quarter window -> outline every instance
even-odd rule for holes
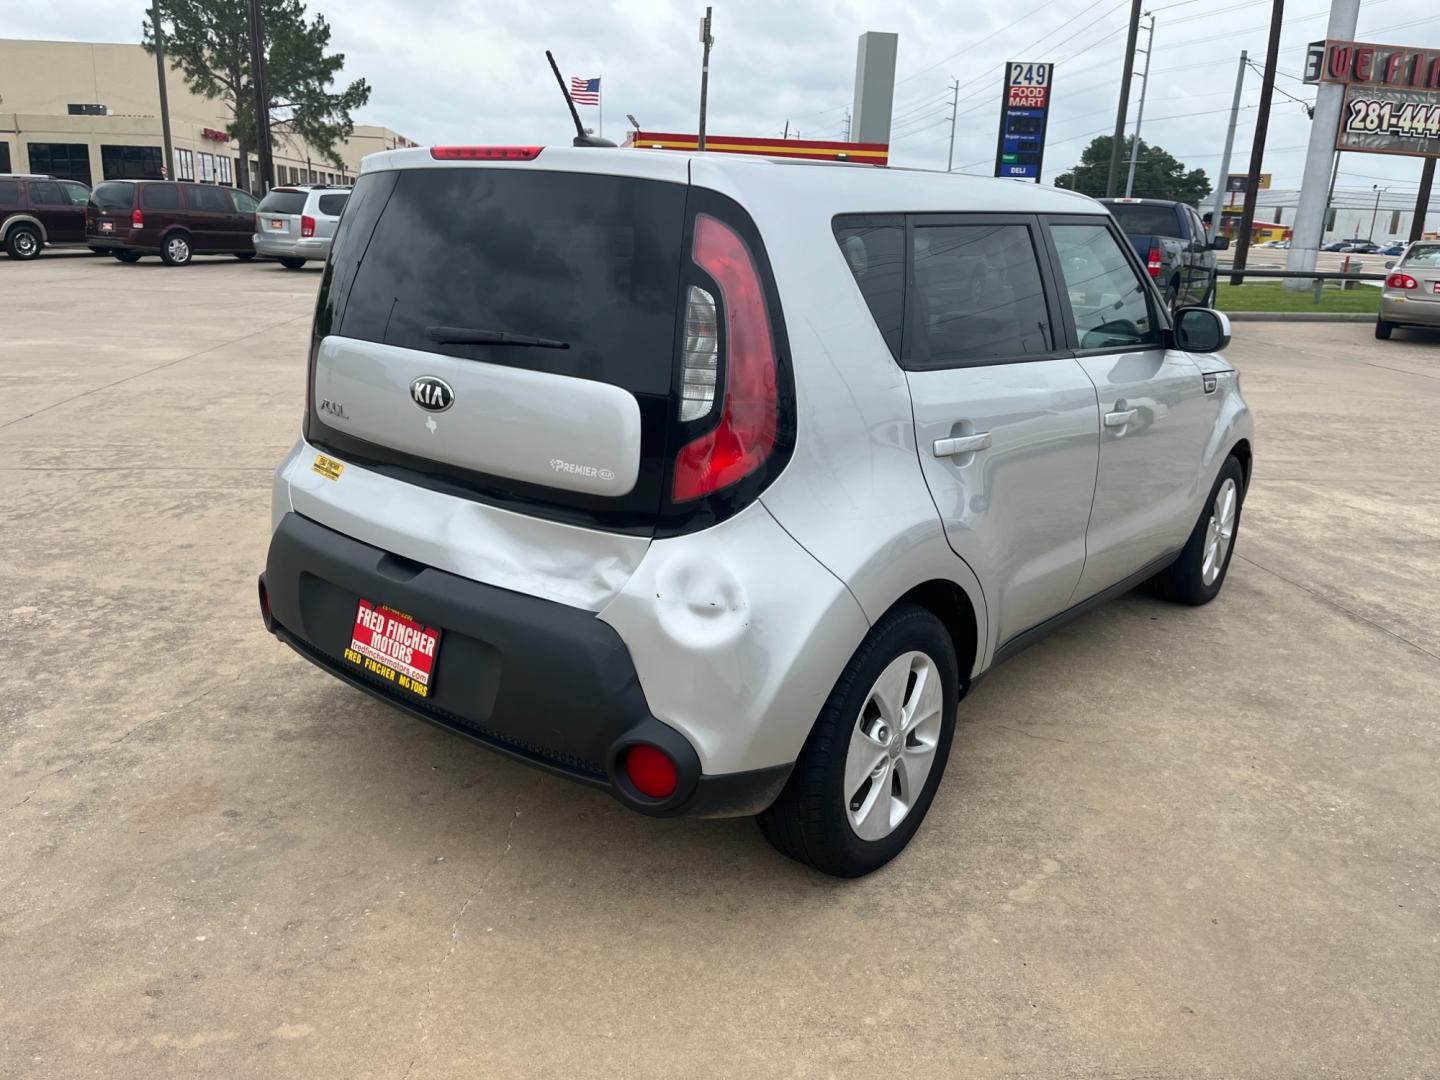
[[[1160,333],[1151,311],[1148,288],[1109,229],[1100,224],[1054,224],[1050,225],[1065,285],[1064,294],[1072,313],[1081,351],[1160,345]]]
[[[840,249],[881,334],[895,359],[899,360],[904,307],[905,255],[905,232],[903,222],[898,218],[886,223],[868,223],[853,219],[841,219],[836,222],[835,233]]]

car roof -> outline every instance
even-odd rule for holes
[[[1071,213],[1100,212],[1095,200],[1083,194],[1028,182],[967,174],[873,165],[772,158],[756,155],[619,148],[546,147],[531,161],[435,160],[426,147],[379,152],[361,159],[360,174],[391,169],[424,168],[496,168],[620,175],[682,183],[803,200],[811,209],[824,208],[830,213],[977,212]]]

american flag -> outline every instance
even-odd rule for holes
[[[572,76],[571,83],[571,97],[576,105],[598,105],[600,100],[600,77],[586,79]]]

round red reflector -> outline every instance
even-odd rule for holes
[[[648,797],[660,799],[668,797],[675,791],[678,779],[676,766],[668,756],[654,746],[636,745],[628,750],[625,757],[625,770],[630,781],[637,790]]]

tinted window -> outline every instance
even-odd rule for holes
[[[240,190],[234,190],[230,194],[237,210],[242,213],[252,213],[257,209],[258,205],[257,201],[248,193]]]
[[[133,205],[134,185],[127,183],[101,183],[91,193],[90,203],[100,209],[111,210],[130,209]]]
[[[1173,207],[1153,205],[1106,203],[1107,207],[1115,218],[1124,232],[1133,235],[1153,235],[1181,237],[1181,230],[1178,216]]]
[[[1159,331],[1151,315],[1147,286],[1109,229],[1101,225],[1051,225],[1065,285],[1064,295],[1072,311],[1081,350],[1160,344]]]
[[[39,206],[60,206],[69,205],[69,201],[62,191],[58,183],[51,181],[37,181],[31,180],[29,184],[29,194],[32,205]]]
[[[88,183],[91,178],[88,144],[40,143],[28,143],[28,151],[31,171],[59,178],[76,180]]]
[[[83,184],[72,182],[64,182],[60,186],[71,204],[83,206],[89,201],[90,189]]]
[[[347,298],[339,298],[339,335],[608,382],[640,394],[669,395],[686,191],[681,185],[621,177],[494,169],[418,169],[401,171],[361,259]],[[560,340],[569,348],[531,348],[436,342],[427,331],[434,326],[479,329]],[[341,290],[359,240],[348,230],[357,215],[347,214],[331,290]]]
[[[158,147],[102,145],[101,150],[103,174],[106,179],[162,179],[162,150]]]
[[[0,140],[0,173],[7,173],[12,171],[10,147],[8,141]]]
[[[159,210],[172,209],[178,209],[180,204],[178,188],[174,185],[164,184],[150,184],[142,187],[141,204],[143,208]]]
[[[259,211],[263,213],[288,214],[302,214],[307,195],[303,192],[276,189],[266,194],[259,204]]]
[[[1410,248],[1398,265],[1406,267],[1429,268],[1440,267],[1440,246],[1416,244]]]
[[[893,357],[899,358],[904,309],[905,253],[905,229],[902,221],[866,223],[865,219],[841,218],[836,221],[835,235],[847,264]]]
[[[340,216],[348,199],[348,195],[340,194],[321,195],[318,201],[318,209],[320,213],[330,216]]]
[[[226,191],[220,188],[203,186],[193,186],[186,189],[186,204],[190,210],[201,212],[224,213],[234,212]]]
[[[13,206],[18,205],[20,198],[20,192],[18,180],[0,180],[0,206]]]
[[[913,237],[910,331],[905,342],[906,363],[915,366],[938,366],[1048,354],[1054,345],[1037,256],[1028,226],[1020,224],[977,224],[915,227]]]

